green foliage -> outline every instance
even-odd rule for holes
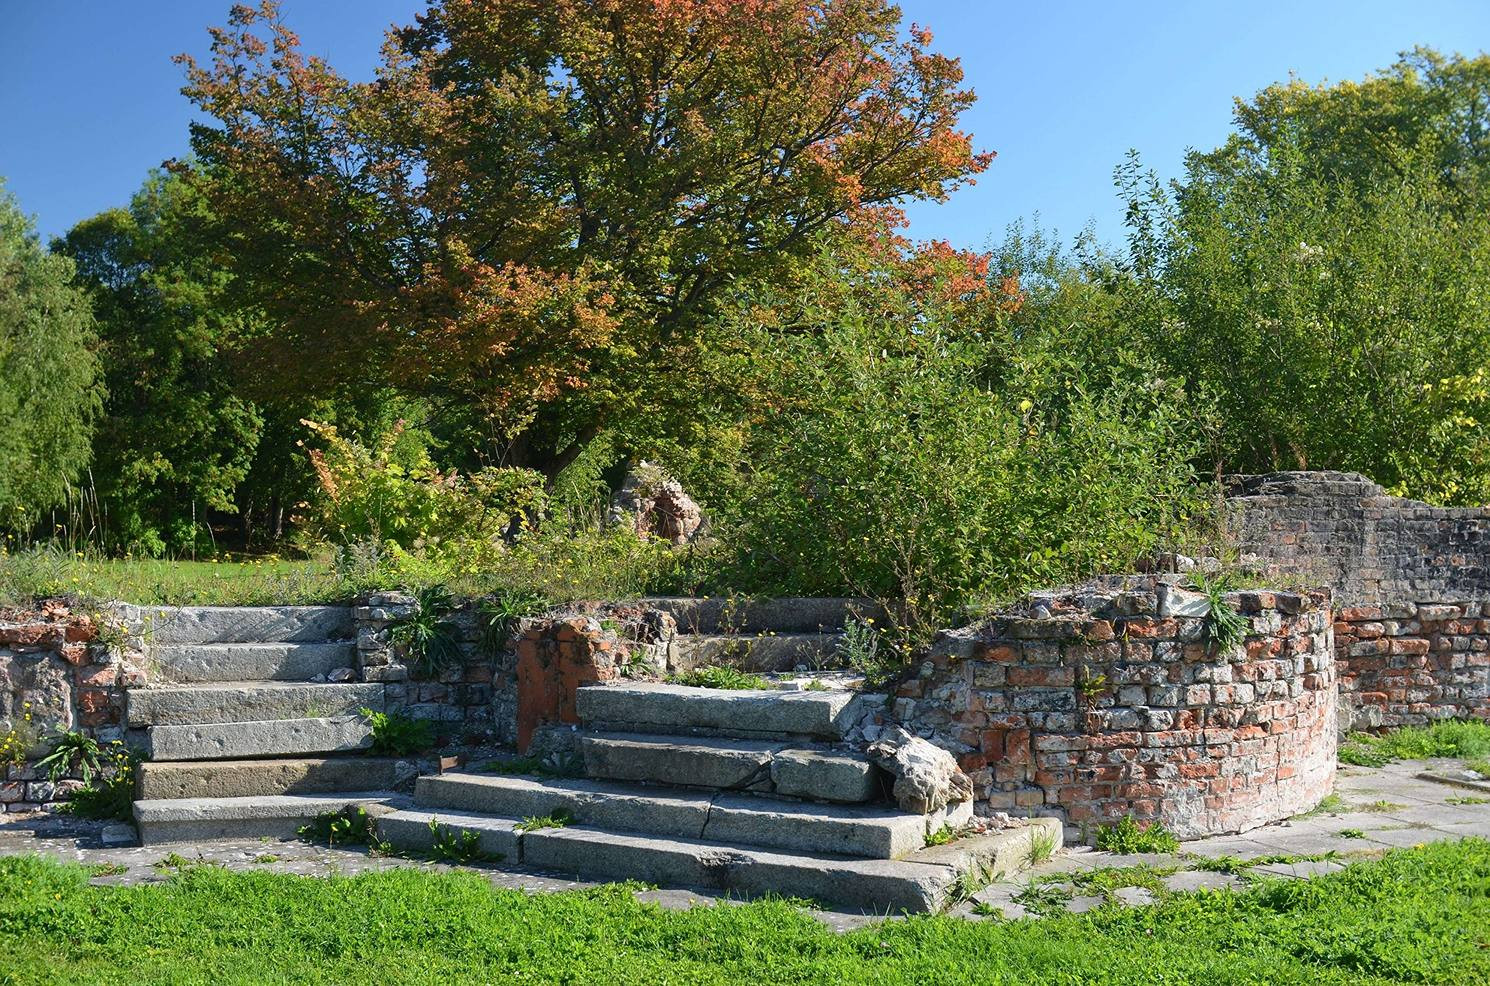
[[[92,782],[84,781],[88,785],[73,794],[60,810],[80,817],[99,820],[132,821],[136,774],[140,759],[138,754],[119,740],[100,747],[96,755]]]
[[[313,842],[324,842],[329,848],[338,845],[368,845],[377,842],[376,828],[372,818],[363,806],[349,805],[338,811],[319,814],[311,822],[296,831],[301,837]]]
[[[421,588],[415,594],[415,609],[391,622],[389,628],[390,640],[405,649],[413,667],[427,677],[433,677],[444,671],[461,666],[464,660],[458,626],[447,617],[454,607],[453,597],[446,586],[438,584]]]
[[[837,644],[837,655],[845,666],[863,675],[871,688],[891,681],[903,668],[901,656],[893,651],[892,647],[884,642],[872,619],[851,618],[845,623],[842,634]]]
[[[1028,865],[1035,866],[1048,862],[1053,856],[1060,843],[1060,837],[1057,833],[1041,828],[1031,833],[1030,845],[1025,860]]]
[[[56,781],[75,772],[84,784],[90,784],[103,767],[103,751],[95,738],[85,732],[73,730],[62,730],[47,739],[52,749],[37,762],[37,767],[46,770],[49,780]]]
[[[238,873],[191,865],[164,884],[128,887],[90,886],[86,869],[34,856],[0,857],[0,899],[6,923],[5,969],[16,979],[117,984],[170,980],[231,982],[249,968],[257,980],[480,983],[516,979],[583,982],[602,970],[607,981],[762,983],[772,981],[914,983],[935,986],[970,983],[1308,983],[1317,986],[1384,986],[1389,983],[1480,983],[1490,977],[1490,917],[1482,903],[1490,893],[1490,842],[1473,839],[1399,851],[1306,881],[1272,881],[1235,893],[1178,894],[1149,909],[1108,909],[1040,921],[974,922],[945,917],[886,921],[841,933],[789,902],[775,900],[673,911],[636,900],[633,887],[615,886],[549,895],[493,887],[486,875],[403,867],[328,880],[259,871]]]
[[[503,858],[501,854],[486,853],[480,846],[480,832],[464,829],[454,829],[439,824],[438,819],[432,818],[429,823],[431,842],[428,854],[431,859],[456,865],[465,865],[477,862],[496,862]]]
[[[497,593],[480,600],[477,606],[480,651],[489,658],[495,658],[508,644],[519,620],[525,617],[537,615],[547,608],[548,602],[539,594],[523,587]]]
[[[1209,611],[1205,619],[1205,629],[1206,641],[1214,653],[1225,654],[1243,645],[1251,628],[1249,621],[1236,610],[1225,597],[1232,589],[1225,573],[1209,576],[1202,572],[1194,572],[1191,577],[1194,588],[1206,595],[1209,603]]]
[[[673,675],[668,679],[675,684],[705,688],[727,690],[757,690],[770,688],[769,682],[759,675],[749,674],[728,666],[703,666],[681,673]]]
[[[1141,826],[1130,814],[1112,825],[1099,825],[1095,834],[1094,845],[1098,849],[1120,854],[1151,853],[1166,853],[1178,851],[1179,840],[1158,821]]]
[[[17,721],[8,721],[4,732],[0,734],[0,769],[7,767],[23,768],[32,752],[40,740],[40,729],[33,721],[29,703],[23,703],[21,718]],[[0,592],[0,601],[4,598]]]
[[[520,832],[529,832],[552,828],[562,828],[573,824],[575,820],[571,812],[566,809],[558,809],[549,814],[542,816],[530,816],[523,819],[515,828]]]
[[[371,727],[373,741],[369,751],[374,755],[393,756],[410,756],[430,749],[434,744],[434,736],[429,720],[413,719],[398,713],[384,713],[365,708],[360,711]]]
[[[75,487],[90,458],[90,440],[101,402],[95,324],[87,293],[75,283],[75,265],[65,257],[47,254],[40,246],[31,223],[8,192],[0,184],[0,423],[0,526],[24,531],[47,510],[60,504]]]
[[[946,845],[954,841],[957,837],[957,833],[950,824],[943,824],[940,828],[926,835],[924,844],[928,847],[933,847]]]
[[[1469,760],[1490,755],[1490,723],[1477,720],[1444,720],[1425,727],[1407,726],[1379,735],[1352,733],[1339,748],[1338,759],[1343,763],[1362,766],[1377,767],[1396,760],[1415,760],[1435,758],[1451,758]]]

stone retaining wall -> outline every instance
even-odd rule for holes
[[[138,662],[132,662],[128,638],[121,632],[124,616],[110,611],[93,614],[72,613],[64,604],[52,603],[40,609],[0,615],[0,740],[13,737],[6,751],[24,755],[24,763],[0,763],[0,810],[29,811],[62,803],[82,784],[74,776],[52,782],[32,762],[47,751],[42,739],[58,730],[82,730],[103,743],[123,738],[124,690],[145,681]]]
[[[1021,607],[980,625],[941,634],[916,677],[899,687],[893,716],[913,730],[957,754],[983,809],[1056,815],[1075,828],[1131,815],[1141,821],[1159,821],[1183,837],[1241,831],[1307,810],[1332,790],[1336,749],[1336,687],[1327,593],[1234,592],[1226,600],[1248,618],[1246,644],[1224,652],[1205,644],[1206,598],[1174,587],[1172,577],[1106,578],[1082,589],[1032,595]]]

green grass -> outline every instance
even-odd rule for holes
[[[86,869],[30,857],[0,858],[0,983],[476,983],[501,981],[587,983],[1244,984],[1480,984],[1490,980],[1490,843],[1476,840],[1401,851],[1308,881],[1266,881],[1241,893],[1178,894],[1151,908],[1111,909],[1038,921],[977,922],[924,917],[837,934],[784,901],[665,911],[616,886],[554,895],[496,889],[479,873],[436,873],[409,868],[328,880],[190,866],[164,884],[122,888],[90,886]]]
[[[688,686],[727,690],[757,690],[770,688],[769,682],[757,675],[748,674],[731,667],[721,666],[703,666],[683,673],[674,675],[669,680],[673,683]]]
[[[1179,840],[1158,821],[1142,826],[1130,816],[1126,816],[1113,825],[1100,825],[1096,832],[1094,842],[1096,848],[1119,854],[1154,853],[1168,853],[1178,851]]]
[[[1352,733],[1340,748],[1338,755],[1340,762],[1352,765],[1374,767],[1400,760],[1417,760],[1435,758],[1453,758],[1471,761],[1490,756],[1490,723],[1479,721],[1447,720],[1426,727],[1408,726],[1379,735]]]

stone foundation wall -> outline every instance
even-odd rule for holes
[[[1334,626],[1340,694],[1341,729],[1372,730],[1453,718],[1490,718],[1490,604],[1471,600],[1433,603],[1395,603],[1384,606],[1347,607],[1338,612]]]
[[[36,610],[0,614],[0,742],[5,758],[0,765],[0,809],[13,812],[52,807],[66,800],[83,783],[73,776],[53,782],[33,762],[48,751],[44,739],[59,730],[82,730],[103,743],[124,738],[124,689],[145,682],[135,643],[126,632],[129,612],[74,613],[62,604],[52,603]]]
[[[1249,622],[1245,645],[1222,652],[1206,643],[1206,597],[1180,589],[1161,576],[1104,579],[1081,589],[1031,595],[1023,605],[981,625],[941,634],[916,677],[902,684],[894,701],[895,719],[954,753],[971,778],[981,809],[1056,815],[1075,828],[1131,815],[1141,821],[1160,821],[1183,837],[1242,831],[1307,810],[1332,789],[1336,755],[1336,686],[1328,593],[1241,592],[1226,598]]]

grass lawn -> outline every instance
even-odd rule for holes
[[[406,869],[329,880],[192,867],[166,884],[121,888],[89,886],[86,870],[29,857],[0,859],[0,983],[482,983],[493,982],[620,983],[1029,983],[1364,984],[1390,982],[1479,985],[1490,981],[1490,842],[1474,840],[1405,850],[1310,881],[1268,881],[1244,892],[1179,895],[1158,906],[1007,923],[924,917],[837,935],[783,901],[667,912],[636,901],[624,886],[554,895],[497,890],[476,873],[435,873]]]
[[[1486,776],[1490,776],[1490,722],[1478,721],[1446,720],[1423,727],[1406,726],[1378,735],[1353,733],[1339,749],[1339,761],[1348,764],[1374,767],[1398,760],[1419,760],[1435,758],[1453,758],[1462,760],[1468,768]]]

